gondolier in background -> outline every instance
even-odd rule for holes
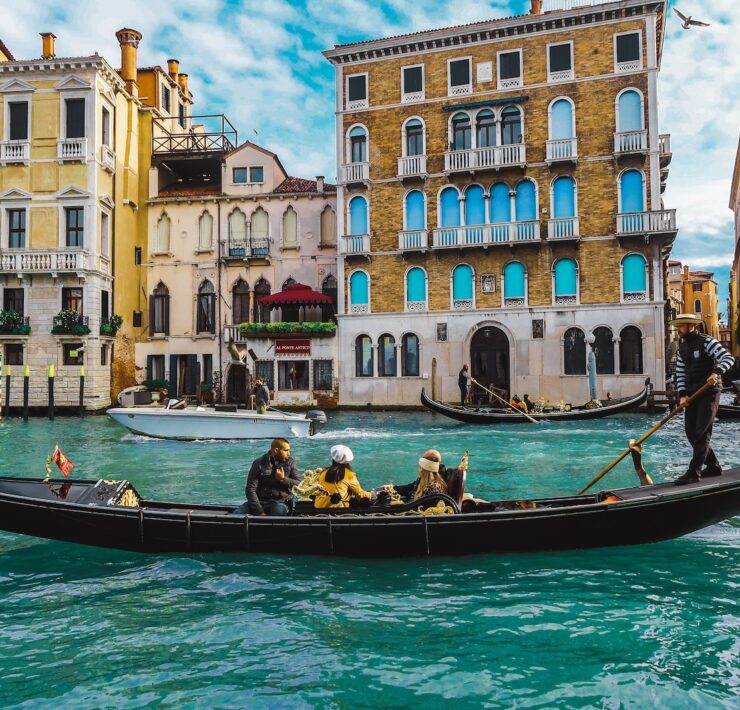
[[[257,377],[255,381],[255,385],[251,393],[255,396],[255,403],[257,414],[264,414],[269,404],[270,395],[269,390],[261,377]]]
[[[468,402],[471,381],[471,377],[468,364],[464,364],[458,375],[458,385],[460,390],[461,406],[463,406]]]
[[[290,443],[281,437],[272,441],[270,451],[253,462],[248,475],[245,489],[247,503],[233,512],[241,514],[247,511],[253,515],[283,516],[289,514],[293,507],[293,487],[301,483],[301,477],[291,454]]]
[[[685,407],[685,427],[686,435],[693,449],[693,454],[687,471],[675,481],[676,486],[698,481],[703,477],[719,476],[722,472],[721,466],[710,444],[713,424],[719,405],[721,389],[721,375],[733,365],[734,358],[716,339],[697,330],[703,321],[693,314],[681,314],[670,323],[676,327],[680,338],[676,362],[676,380],[680,406]],[[708,382],[715,385],[686,408],[688,398]]]

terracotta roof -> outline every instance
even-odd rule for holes
[[[317,186],[317,181],[294,177],[287,177],[274,191],[274,193],[318,193]],[[324,192],[336,192],[336,185],[327,183],[324,183]]]
[[[7,57],[9,61],[14,61],[15,59],[11,52],[10,51],[1,39],[0,40],[0,51]]]
[[[191,186],[175,183],[160,190],[159,191],[157,197],[198,197],[203,196],[222,195],[221,186],[216,184],[212,185],[195,185]]]

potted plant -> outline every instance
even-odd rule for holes
[[[214,399],[214,391],[213,384],[209,382],[200,382],[200,388],[201,402],[209,404],[213,403]]]
[[[123,318],[119,315],[115,314],[100,324],[100,334],[110,337],[115,337],[123,322]]]
[[[54,318],[52,330],[52,334],[63,334],[86,335],[90,333],[90,328],[85,323],[82,317],[74,310],[61,310]]]
[[[152,401],[159,401],[162,394],[166,396],[169,384],[167,380],[161,379],[151,379],[144,382],[145,387],[152,393]]]
[[[0,334],[15,335],[29,335],[31,328],[26,319],[21,314],[14,310],[0,310]]]

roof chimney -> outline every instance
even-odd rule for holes
[[[121,49],[121,76],[125,83],[127,91],[134,96],[138,95],[137,72],[137,51],[139,43],[142,37],[141,33],[133,29],[127,28],[123,28],[115,33]]]
[[[55,41],[56,37],[52,32],[39,33],[42,38],[42,59],[51,59],[55,57]]]
[[[179,73],[177,78],[177,82],[185,95],[187,96],[189,94],[188,77],[188,73]]]
[[[542,14],[543,10],[542,9],[542,0],[531,0],[531,15],[537,15]]]
[[[324,191],[324,176],[316,176],[317,190],[318,193],[323,193]]]
[[[686,265],[684,267],[684,278],[687,279],[689,278],[689,267],[690,266]]]
[[[168,72],[169,76],[173,81],[177,82],[178,78],[179,64],[179,59],[167,59]]]

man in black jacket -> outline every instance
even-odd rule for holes
[[[292,489],[301,482],[301,477],[290,453],[290,443],[281,437],[272,441],[270,451],[257,459],[252,463],[247,479],[245,490],[247,501],[247,509],[250,514],[274,516],[289,514],[293,506],[293,496]]]
[[[269,404],[270,393],[262,378],[258,376],[255,381],[255,385],[253,388],[252,393],[255,397],[255,403],[257,414],[264,414]]]
[[[471,380],[471,376],[469,372],[469,368],[468,364],[464,364],[458,375],[458,385],[460,390],[461,402],[461,406],[465,406],[468,399],[469,388]]]
[[[693,314],[681,314],[670,323],[676,327],[680,337],[676,363],[676,380],[680,406],[685,408],[685,427],[686,435],[693,449],[693,455],[687,471],[674,482],[678,486],[699,481],[702,477],[721,476],[722,468],[710,444],[713,424],[718,410],[721,390],[721,375],[733,365],[734,358],[716,339],[699,331],[698,327],[703,321]],[[714,385],[687,407],[688,398],[708,382]]]

